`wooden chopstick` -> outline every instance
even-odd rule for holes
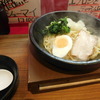
[[[52,85],[44,86],[40,86],[39,89],[40,91],[47,90],[60,88],[67,87],[80,85],[87,84],[91,83],[100,82],[100,78],[96,78],[98,79],[93,79],[82,81],[75,82],[67,83],[60,84]]]

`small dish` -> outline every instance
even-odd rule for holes
[[[8,86],[7,85],[4,89],[0,90],[0,100],[10,100],[13,95],[15,92],[17,88],[18,82],[18,70],[16,62],[11,58],[7,56],[1,55],[0,56],[0,71],[4,72],[9,73],[9,76],[10,74],[11,78],[13,78],[13,79]]]

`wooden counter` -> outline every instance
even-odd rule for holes
[[[45,93],[35,94],[31,94],[28,90],[28,84],[27,86],[28,80],[28,45],[29,41],[28,39],[28,35],[1,35],[0,38],[0,55],[5,55],[10,57],[15,60],[18,66],[19,72],[19,84],[17,90],[15,94],[12,98],[11,100],[100,100],[100,83],[96,83],[94,84],[88,85],[77,87],[66,89],[55,91]]]

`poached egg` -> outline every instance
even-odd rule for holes
[[[61,36],[56,36],[55,40],[54,38],[52,53],[53,55],[58,57],[62,58],[67,55],[70,50],[71,50],[72,46],[73,43],[71,38],[69,37],[71,36],[65,35],[59,35]]]

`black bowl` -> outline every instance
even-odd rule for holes
[[[100,55],[95,59],[94,60],[86,61],[77,61],[65,60],[61,58],[54,56],[46,51],[43,45],[43,40],[44,34],[43,36],[42,31],[45,27],[46,26],[50,24],[50,22],[58,19],[67,16],[73,20],[75,21],[82,20],[85,24],[89,31],[90,31],[94,34],[95,32],[95,35],[100,36],[99,29],[100,31],[100,20],[92,16],[85,13],[69,11],[54,11],[56,12],[51,12],[44,15],[39,18],[34,22],[32,24],[30,28],[30,34],[29,32],[30,42],[30,49],[33,55],[34,52],[36,56],[37,57],[45,63],[46,62],[47,62],[55,68],[57,68],[65,71],[80,72],[89,72],[94,70],[100,67]]]
[[[13,80],[11,84],[6,88],[0,91],[0,100],[10,100],[11,98],[14,94],[17,88],[18,82],[18,70],[17,65],[15,61],[9,57],[8,56],[0,55],[0,69],[2,69],[10,71],[13,75]]]

